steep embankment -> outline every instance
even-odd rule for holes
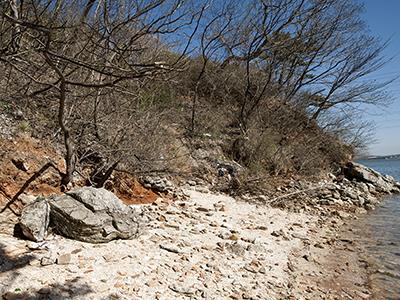
[[[49,161],[53,162],[60,170],[64,170],[64,163],[62,155],[50,142],[33,138],[27,135],[21,134],[8,139],[0,137],[0,206],[8,202],[18,191],[30,177]],[[134,176],[120,172],[114,172],[114,175],[109,182],[109,189],[115,193],[120,199],[128,205],[138,203],[152,203],[158,196],[150,190],[145,188],[138,182]],[[32,195],[48,195],[60,193],[60,176],[54,169],[50,168],[29,185],[25,192]],[[92,170],[88,167],[83,166],[74,179],[73,186],[84,186],[89,175]],[[15,208],[25,204],[23,195],[15,204]]]

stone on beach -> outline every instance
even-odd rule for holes
[[[96,243],[108,242],[114,239],[130,239],[138,236],[140,229],[140,211],[135,208],[131,208],[127,206],[112,193],[104,189],[100,189],[89,187],[83,187],[59,196],[53,196],[46,199],[40,198],[23,209],[19,224],[25,237],[36,242],[40,242],[45,239],[50,219],[51,225],[55,231],[69,238],[85,242]]]
[[[126,206],[112,193],[104,189],[98,189],[90,187],[85,187],[68,193],[64,195],[54,197],[49,201],[51,208],[51,216],[52,222],[58,232],[67,237],[78,240],[93,243],[98,243],[107,242],[116,239],[130,239],[138,236],[139,232],[139,218],[137,214]]]
[[[19,224],[25,237],[35,242],[40,242],[44,240],[46,236],[50,218],[50,208],[49,204],[45,199],[41,198],[36,198],[38,199],[26,206],[22,212]]]
[[[398,187],[398,183],[392,178],[388,176],[384,176],[372,169],[362,165],[354,162],[349,162],[344,170],[346,175],[349,179],[355,179],[360,182],[373,184],[376,189],[383,192],[388,193],[395,191],[397,192],[399,191]],[[365,190],[364,186],[362,190]]]

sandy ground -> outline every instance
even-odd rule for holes
[[[365,259],[364,250],[360,244],[356,242],[352,233],[351,222],[347,224],[337,219],[332,219],[327,222],[320,222],[322,230],[318,231],[311,240],[315,243],[313,245],[305,246],[298,252],[294,254],[293,264],[297,267],[291,273],[295,287],[294,292],[295,299],[372,299],[370,289],[368,285],[368,263]]]
[[[259,205],[240,202],[227,196],[189,190],[190,199],[171,203],[159,201],[152,205],[142,206],[149,218],[145,225],[143,234],[137,240],[119,240],[104,244],[90,244],[67,239],[51,233],[46,242],[40,245],[15,238],[6,233],[7,223],[2,223],[0,239],[0,291],[4,299],[366,299],[370,296],[366,286],[365,272],[355,244],[337,234],[344,223],[340,218],[324,217],[307,213],[294,213]]]

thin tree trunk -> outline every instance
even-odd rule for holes
[[[65,150],[66,150],[65,158],[66,170],[61,182],[62,186],[67,187],[68,183],[71,181],[73,173],[75,169],[74,156],[74,148],[69,127],[66,124],[65,116],[66,96],[66,86],[65,81],[66,80],[62,79],[60,85],[60,94],[58,116],[58,122],[63,134]]]
[[[57,74],[60,82],[59,87],[59,99],[58,118],[58,122],[61,130],[63,134],[64,144],[66,152],[65,157],[65,168],[66,166],[65,174],[62,175],[61,185],[65,190],[72,179],[72,176],[75,170],[75,157],[73,141],[71,137],[71,133],[70,129],[67,125],[65,113],[66,107],[66,96],[67,88],[66,79],[63,73],[53,61],[47,52],[48,48],[49,50],[51,37],[49,33],[48,39],[46,45],[46,49],[43,53],[45,57],[46,61],[49,65]]]
[[[13,25],[12,36],[12,40],[11,45],[13,53],[14,52],[18,51],[18,50],[20,46],[20,34],[21,30],[20,29],[20,24],[19,26],[18,22],[14,22]],[[11,8],[11,14],[13,19],[18,20],[19,18],[18,7],[17,0],[9,0],[10,10]]]
[[[198,92],[200,84],[200,80],[201,80],[205,72],[207,63],[209,61],[205,60],[204,60],[201,71],[200,72],[197,78],[195,88],[192,104],[191,119],[191,134],[193,135],[195,130],[196,120],[195,121],[197,110],[197,104],[199,96],[198,97]]]

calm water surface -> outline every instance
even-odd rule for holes
[[[400,299],[400,195],[394,195],[388,197],[381,205],[371,212],[357,224],[359,231],[365,233],[365,239],[361,239],[373,264],[373,272],[370,278],[372,287],[374,291],[374,298],[379,299]],[[359,162],[383,174],[387,174],[393,176],[396,180],[400,181],[400,160],[364,160]]]

